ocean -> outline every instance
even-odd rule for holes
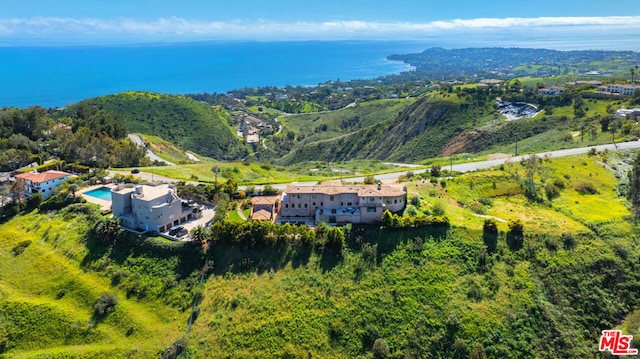
[[[636,36],[624,35],[613,37],[607,34],[600,37],[568,36],[550,38],[541,34],[525,38],[521,36],[515,37],[505,33],[500,37],[495,35],[474,38],[469,36],[423,39],[419,41],[309,41],[287,42],[208,42],[179,44],[86,46],[0,47],[0,107],[26,107],[36,105],[47,107],[63,107],[87,98],[133,90],[150,91],[174,94],[213,92],[223,93],[235,89],[260,86],[313,85],[333,80],[369,79],[411,70],[405,63],[385,60],[388,55],[421,52],[428,48],[437,46],[448,48],[495,46],[549,48],[564,50],[581,49],[640,50],[640,46]]]
[[[313,85],[332,80],[367,79],[406,71],[411,69],[404,63],[385,60],[387,55],[398,53],[406,53],[424,51],[424,45],[406,42],[358,42],[343,41],[317,42],[249,42],[203,43],[131,46],[49,47],[0,47],[0,107],[25,107],[36,105],[47,107],[63,107],[87,98],[133,90],[150,91],[174,94],[213,92],[223,93],[235,89],[260,86]]]

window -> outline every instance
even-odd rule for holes
[[[348,194],[347,197],[347,198],[351,199],[352,198],[352,194]]]
[[[305,208],[307,208],[307,204],[305,202],[304,207]]]
[[[344,206],[344,202],[341,202],[341,206]]]
[[[367,207],[367,212],[370,213],[375,213],[377,211],[376,207]]]
[[[320,205],[323,206],[323,202],[321,202]]]
[[[285,208],[288,208],[290,206],[287,204],[285,204]]]
[[[386,200],[386,204],[391,204],[391,200]]]
[[[300,195],[298,193],[297,198],[298,199],[300,199]]]
[[[301,208],[301,204],[299,202],[298,207],[299,208]]]
[[[330,201],[334,201],[334,196],[330,196],[329,199]]]
[[[371,197],[369,200],[369,202],[375,202],[375,198]]]
[[[398,202],[396,198],[394,201],[394,204],[397,204]]]
[[[316,199],[316,194],[312,194],[311,197],[312,199]]]
[[[312,205],[315,206],[316,206],[316,202],[313,202]]]
[[[352,206],[352,202],[347,202],[347,206]]]

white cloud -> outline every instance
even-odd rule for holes
[[[405,38],[425,36],[454,32],[495,31],[507,28],[544,31],[549,29],[582,30],[592,28],[601,31],[620,29],[640,30],[640,16],[614,16],[610,17],[566,17],[458,19],[420,23],[398,22],[373,22],[352,20],[344,21],[310,22],[275,22],[264,20],[252,22],[240,21],[197,21],[174,17],[145,21],[130,19],[82,19],[47,17],[0,19],[0,38],[6,39],[31,37],[54,39],[59,36],[79,39],[96,37],[137,38],[147,38],[232,39],[342,39]]]

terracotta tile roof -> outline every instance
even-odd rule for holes
[[[328,195],[347,194],[349,193],[356,194],[361,197],[382,196],[401,196],[407,193],[403,185],[382,185],[379,190],[377,185],[350,185],[328,186],[323,185],[315,186],[298,186],[290,185],[286,187],[284,192],[288,194],[311,194],[316,193]]]
[[[252,204],[257,205],[275,205],[276,201],[278,197],[276,196],[260,196],[258,197],[253,197],[252,200]]]
[[[264,210],[260,210],[256,212],[254,212],[252,213],[251,218],[253,220],[265,220],[270,221],[271,219],[271,212]]]
[[[41,173],[32,173],[32,172],[20,174],[14,177],[19,178],[30,181],[33,183],[41,183],[61,178],[73,176],[71,174],[64,172],[51,170]]]

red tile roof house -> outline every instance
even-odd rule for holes
[[[407,195],[407,187],[401,184],[381,185],[345,185],[328,182],[322,185],[312,186],[299,186],[291,185],[287,186],[282,195],[280,207],[281,221],[294,220],[298,218],[310,219],[316,223],[323,222],[332,224],[353,223],[375,223],[380,222],[384,211],[399,212],[405,208]]]
[[[72,174],[60,171],[51,170],[40,173],[34,173],[32,172],[19,174],[15,176],[17,181],[23,180],[27,186],[27,194],[41,193],[44,199],[50,196],[58,185],[68,178],[72,177]]]

